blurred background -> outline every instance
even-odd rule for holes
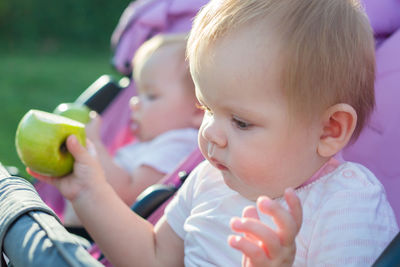
[[[13,165],[24,171],[24,167],[17,156],[14,141],[18,122],[29,109],[38,109],[51,112],[61,102],[73,102],[79,95],[85,89],[102,74],[111,74],[117,77],[120,75],[112,68],[110,62],[112,54],[110,43],[111,35],[123,11],[130,1],[124,0],[115,0],[111,1],[101,0],[58,1],[48,0],[0,0],[0,123],[0,161],[5,165]]]

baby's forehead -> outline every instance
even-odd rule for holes
[[[176,85],[186,90],[186,87],[193,92],[194,97],[193,83],[190,76],[188,63],[185,59],[185,45],[173,43],[160,47],[155,51],[135,70],[134,77],[140,91],[145,92],[151,89],[153,91],[158,88],[160,90],[168,86],[165,85]]]
[[[184,72],[184,65],[188,64],[184,61],[184,50],[180,50],[180,51],[173,47],[162,47],[153,53],[139,64],[136,65],[134,71],[134,76],[135,80],[149,79],[156,78],[161,75],[162,76],[170,75],[172,79],[177,76],[182,76]]]
[[[233,82],[244,85],[251,80],[258,82],[260,87],[264,87],[272,75],[276,80],[280,75],[282,67],[282,60],[279,43],[273,38],[266,38],[261,36],[255,31],[252,32],[245,29],[242,31],[227,35],[216,41],[212,44],[202,47],[196,57],[190,59],[190,66],[192,74],[196,77],[204,73],[217,79],[225,75],[230,76]]]
[[[208,40],[199,40],[195,51],[189,52],[188,57],[191,68],[196,69],[196,66],[209,63],[210,64],[217,60],[237,61],[239,66],[250,68],[263,68],[268,67],[272,63],[277,64],[282,50],[281,39],[278,33],[264,20],[261,20],[256,23],[247,23],[233,29],[227,30],[216,37]],[[244,66],[243,62],[250,62],[251,64]]]
[[[151,54],[144,60],[143,65],[151,65],[166,64],[173,65],[178,63],[184,61],[184,57],[185,51],[183,47],[179,45],[179,46],[175,44],[169,44],[160,47]]]

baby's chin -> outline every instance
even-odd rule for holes
[[[276,196],[269,196],[268,192],[260,192],[259,190],[252,188],[248,185],[239,180],[237,177],[232,176],[232,173],[227,172],[223,170],[222,174],[224,182],[230,189],[236,192],[242,196],[243,197],[250,201],[256,202],[259,197],[262,196],[268,196],[272,198],[280,197],[282,195]]]
[[[225,184],[232,190],[236,192],[246,199],[253,201],[255,201],[256,198],[251,197],[251,196],[243,187],[237,180],[233,178],[225,172],[222,172],[223,179]]]

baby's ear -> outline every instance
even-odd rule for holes
[[[330,107],[326,110],[322,119],[322,127],[323,127],[318,146],[318,154],[323,157],[330,157],[334,155],[342,149],[349,141],[355,129],[357,121],[357,116],[356,112],[353,107],[347,104],[340,103]]]

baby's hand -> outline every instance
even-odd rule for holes
[[[296,251],[295,238],[300,229],[302,221],[302,210],[300,201],[295,194],[293,189],[286,189],[284,196],[289,208],[289,211],[282,207],[279,203],[264,196],[257,199],[257,206],[260,211],[271,216],[277,226],[277,230],[272,229],[260,221],[256,208],[252,206],[246,207],[243,211],[242,218],[233,218],[231,221],[231,228],[236,232],[245,234],[243,236],[233,235],[229,237],[228,242],[230,246],[243,252],[242,266],[248,267],[265,266],[292,266]]]
[[[91,140],[92,142],[96,143],[100,141],[100,130],[102,121],[101,120],[101,116],[94,112],[95,113],[91,113],[91,121],[87,124],[86,125],[85,129],[87,138]]]
[[[58,188],[62,195],[66,198],[72,201],[76,199],[80,194],[86,190],[91,190],[105,181],[104,174],[102,168],[95,157],[93,156],[80,144],[75,136],[72,135],[67,138],[66,146],[75,159],[73,173],[63,177],[51,177],[42,175],[34,172],[28,168],[27,170],[29,174],[44,182],[51,184]]]

